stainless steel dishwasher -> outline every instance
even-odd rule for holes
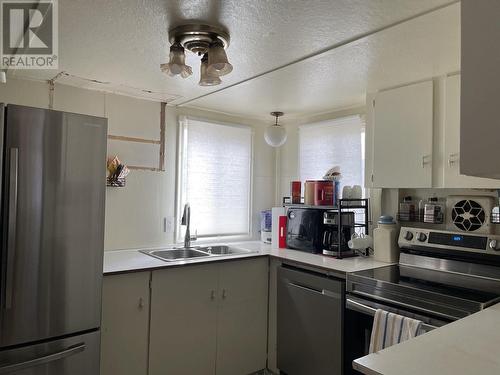
[[[343,280],[330,277],[326,275],[286,265],[282,265],[278,270],[277,340],[278,366],[281,374],[294,375],[341,375],[343,368],[343,325],[344,295],[345,285]]]

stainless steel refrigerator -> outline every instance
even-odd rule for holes
[[[32,375],[99,375],[102,263],[103,258],[107,120],[103,118],[21,106],[0,104],[1,186],[1,217],[0,340],[0,374]]]

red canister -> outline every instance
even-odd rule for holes
[[[300,204],[301,202],[301,181],[292,181],[291,184],[291,192],[292,204]]]
[[[308,187],[311,186],[313,193],[312,191],[311,197],[314,205],[318,205],[322,206],[327,205],[334,205],[334,182],[326,180],[318,180],[314,181],[307,181]]]

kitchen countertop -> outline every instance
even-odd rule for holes
[[[228,246],[256,251],[252,253],[212,257],[206,258],[193,259],[186,261],[181,261],[167,262],[139,252],[139,249],[106,251],[104,254],[104,264],[103,271],[105,275],[119,273],[140,271],[192,264],[196,264],[252,257],[269,256],[312,267],[319,268],[330,271],[340,277],[345,276],[346,272],[350,272],[387,266],[388,263],[376,261],[371,257],[366,258],[362,257],[354,257],[341,260],[326,256],[287,249],[274,249],[271,245],[263,243],[259,241],[246,241],[242,242],[227,243]]]
[[[476,374],[487,375],[500,374],[500,357],[497,350],[500,344],[500,303],[489,308],[403,343],[366,356],[354,361],[354,368],[366,375],[464,375]]]
[[[441,375],[500,374],[500,358],[496,350],[500,341],[500,303],[482,311],[432,331],[403,343],[355,360],[352,367],[366,375]],[[262,256],[269,256],[286,261],[329,271],[342,278],[346,273],[386,266],[390,264],[376,261],[372,258],[354,257],[340,260],[330,257],[287,249],[278,249],[258,241],[248,241],[244,242],[227,243],[229,246],[256,251],[245,255],[232,255],[183,261],[167,262],[147,255],[135,250],[118,250],[104,252],[104,274],[111,274],[149,270],[169,267]]]

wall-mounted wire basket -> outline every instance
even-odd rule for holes
[[[406,212],[402,213],[400,211],[397,215],[397,220],[400,222],[421,223],[432,224],[444,224],[444,214],[438,215],[429,214],[427,215],[416,213],[410,212]]]
[[[108,173],[106,181],[106,185],[110,187],[125,187],[126,183],[126,178],[129,173],[127,166],[121,163],[117,156],[112,158],[108,158],[107,165],[107,169]]]
[[[106,186],[111,187],[125,187],[126,185],[126,178],[118,178],[108,177],[106,180]]]

